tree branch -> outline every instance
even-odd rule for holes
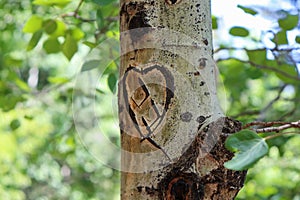
[[[78,14],[79,10],[82,5],[84,0],[80,0],[80,1],[77,7],[74,12],[76,14]]]
[[[248,51],[255,50],[260,51],[265,50],[275,52],[273,51],[282,52],[290,52],[296,50],[300,50],[300,47],[296,47],[284,48],[285,47],[279,48],[277,47],[273,48],[269,48],[253,49],[242,48],[230,47],[222,47],[217,49],[214,51],[214,55],[215,54],[221,51],[226,50],[231,51],[229,50],[236,51]]]
[[[82,5],[84,1],[85,0],[80,0],[80,1],[78,5],[74,11],[72,12],[71,12],[61,15],[63,18],[68,17],[73,17],[80,20],[80,21],[85,22],[93,22],[97,20],[93,19],[87,19],[80,16],[79,13],[80,8]]]
[[[287,85],[285,83],[280,89],[278,92],[277,96],[272,100],[271,100],[267,106],[264,106],[266,107],[262,109],[261,112],[262,113],[269,109],[275,102],[279,100],[283,91]]]
[[[297,121],[293,122],[257,122],[259,121],[249,123],[242,127],[242,129],[245,129],[254,126],[260,126],[263,128],[256,128],[258,129],[252,128],[250,129],[258,133],[275,132],[279,133],[278,132],[291,128],[300,128],[300,120]],[[275,126],[278,125],[280,126]]]
[[[283,119],[288,117],[292,115],[296,112],[296,107],[294,107],[294,108],[280,117],[279,120],[283,120]]]
[[[285,88],[286,88],[287,84],[283,84],[285,85],[281,86],[276,97],[269,102],[260,112],[260,114],[257,119],[259,121],[263,121],[264,117],[266,111],[271,108],[273,104],[281,98],[281,95]]]
[[[291,74],[286,73],[286,72],[273,67],[262,65],[257,64],[251,61],[247,61],[239,60],[241,62],[250,64],[255,67],[261,69],[265,69],[273,71],[285,76],[288,78],[299,81],[300,79],[299,77],[290,75]]]
[[[264,138],[266,140],[272,139],[283,135],[290,134],[299,134],[300,132],[280,132],[282,133],[277,133],[273,135],[270,135]]]
[[[256,121],[248,123],[241,128],[244,129],[254,126],[259,126],[268,127],[276,125],[283,125],[287,123],[285,122],[276,121],[272,122],[267,122]]]
[[[300,78],[295,76],[291,76],[291,75],[283,71],[273,67],[262,65],[257,64],[251,61],[240,60],[240,59],[233,57],[227,57],[229,58],[224,58],[216,60],[216,62],[221,62],[219,61],[227,60],[231,59],[236,60],[242,63],[249,64],[255,67],[260,69],[264,69],[276,72],[287,77],[287,78],[291,78],[291,79],[299,81],[300,79]]]
[[[261,115],[265,112],[277,101],[281,98],[281,95],[283,91],[287,85],[285,83],[284,85],[280,87],[278,92],[277,96],[268,103],[264,108],[259,111],[260,110],[251,110],[247,111],[247,110],[240,113],[232,117],[235,118],[236,118],[240,116],[247,115],[256,115],[260,114]],[[259,122],[259,119],[258,120]]]

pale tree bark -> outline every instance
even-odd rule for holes
[[[210,4],[210,0],[121,0],[120,22],[121,30],[121,57],[119,91],[119,114],[121,133],[121,144],[122,148],[121,159],[122,174],[121,179],[121,200],[133,199],[137,200],[152,199],[184,200],[201,199],[233,199],[244,184],[245,172],[236,172],[225,169],[223,163],[234,156],[224,148],[224,141],[229,134],[239,131],[241,127],[239,122],[224,117],[219,105],[216,93],[216,81],[217,71],[212,58],[212,38]]]

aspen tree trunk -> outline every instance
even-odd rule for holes
[[[234,198],[243,185],[246,172],[231,171],[224,168],[222,164],[234,156],[224,148],[224,141],[229,134],[239,131],[241,127],[239,122],[224,117],[220,109],[216,93],[216,81],[217,71],[212,58],[212,38],[210,4],[210,0],[120,0],[121,54],[120,76],[119,87],[119,113],[122,151],[121,156],[121,200],[130,200],[162,199],[173,200],[216,199],[225,200]]]

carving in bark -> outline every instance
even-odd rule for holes
[[[141,138],[141,142],[146,139],[154,146],[159,149],[171,160],[167,153],[150,137],[160,131],[161,131],[162,125],[165,119],[167,111],[173,97],[174,85],[173,78],[169,71],[165,68],[161,66],[157,65],[152,65],[139,69],[138,67],[134,67],[130,66],[126,71],[123,78],[123,92],[125,104],[127,109],[126,110],[130,116],[133,125],[137,130]]]
[[[210,0],[121,0],[120,4],[121,50],[121,57],[119,91],[119,117],[120,121],[122,154],[121,155],[121,200],[132,199],[164,199],[168,200],[217,199],[233,199],[243,185],[246,172],[236,172],[225,169],[223,164],[233,156],[223,145],[227,135],[240,130],[240,123],[224,117],[219,105],[216,93],[216,78],[217,70],[211,55],[212,49],[210,6]]]

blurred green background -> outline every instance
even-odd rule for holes
[[[119,2],[112,0],[1,0],[0,6],[0,112],[0,199],[7,200],[30,199],[34,200],[71,199],[77,200],[119,199],[120,177],[118,169],[120,143],[119,138],[117,114],[116,86],[118,74]],[[263,2],[223,1],[214,0],[212,4],[215,58],[220,71],[220,100],[227,115],[246,123],[257,120],[264,121],[299,121],[300,111],[299,107],[300,98],[299,69],[300,53],[299,2],[294,0],[271,0]],[[296,200],[300,199],[300,145],[299,130],[291,130],[287,133],[268,141],[270,153],[249,170],[245,186],[236,199],[253,199]]]

